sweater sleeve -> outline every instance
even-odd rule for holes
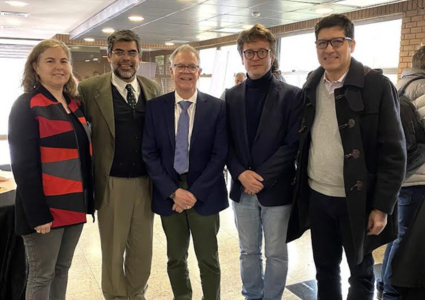
[[[10,151],[12,170],[17,186],[18,197],[22,203],[27,220],[31,228],[51,222],[53,218],[51,214],[44,195],[43,187],[40,152],[39,143],[39,128],[38,123],[31,111],[30,106],[30,95],[24,94],[16,100],[11,110],[8,127],[9,129],[8,136]]]

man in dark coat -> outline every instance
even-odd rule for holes
[[[350,56],[355,47],[354,26],[348,18],[342,15],[331,15],[318,22],[315,27],[317,55],[321,66],[310,74],[304,87],[305,105],[300,133],[300,146],[294,203],[288,231],[288,239],[292,240],[301,236],[304,231],[311,227],[313,254],[317,272],[318,290],[318,300],[342,300],[340,264],[344,247],[351,273],[348,300],[372,300],[374,292],[374,283],[372,250],[396,238],[397,219],[394,210],[398,192],[404,177],[406,156],[404,137],[400,121],[396,90],[389,80],[381,74],[364,66]]]

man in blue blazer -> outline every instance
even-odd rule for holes
[[[146,119],[142,150],[144,160],[153,183],[152,210],[161,216],[162,225],[167,239],[167,248],[168,262],[167,269],[175,300],[192,300],[192,291],[187,266],[188,248],[191,233],[200,270],[204,300],[220,300],[220,268],[218,258],[217,234],[219,229],[219,212],[228,207],[227,193],[223,173],[228,150],[227,145],[225,102],[200,92],[195,88],[201,72],[199,65],[199,52],[189,45],[183,45],[175,50],[170,57],[170,72],[175,84],[175,91],[149,101],[146,108]]]
[[[240,243],[241,254],[240,259],[242,282],[242,294],[246,300],[260,299],[269,300],[281,300],[285,285],[288,267],[288,258],[286,242],[287,227],[291,209],[293,187],[292,183],[295,173],[295,158],[299,140],[300,116],[302,109],[302,97],[300,89],[282,82],[275,78],[270,71],[275,58],[276,40],[270,31],[260,24],[256,24],[252,28],[241,33],[237,41],[237,46],[248,76],[243,83],[228,90],[225,95],[229,138],[229,154],[227,165],[233,180],[230,195],[235,213],[235,217]],[[262,261],[262,245],[263,233],[265,240],[266,269],[264,273]]]

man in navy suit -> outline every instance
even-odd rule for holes
[[[200,271],[204,300],[220,300],[220,269],[218,255],[217,235],[219,228],[219,212],[228,207],[227,193],[223,173],[228,150],[227,142],[225,102],[201,92],[195,88],[201,72],[199,65],[200,60],[198,51],[189,45],[183,45],[175,50],[170,57],[170,72],[175,84],[175,91],[149,101],[146,108],[146,120],[143,141],[143,157],[153,183],[152,210],[161,216],[162,225],[167,239],[167,250],[168,262],[167,269],[175,300],[192,300],[192,292],[187,265],[189,241],[191,233]]]
[[[295,158],[298,146],[302,97],[300,89],[282,82],[275,78],[270,69],[275,58],[276,40],[270,31],[260,24],[256,24],[252,28],[241,33],[237,41],[237,46],[248,76],[244,82],[228,90],[225,96],[228,125],[229,145],[229,154],[227,165],[233,180],[230,195],[233,203],[241,253],[240,259],[242,282],[242,294],[246,300],[261,299],[266,300],[281,300],[285,285],[288,266],[288,258],[286,241],[287,227],[291,209],[293,187],[292,183],[295,173]],[[262,244],[263,234],[265,239],[266,268],[264,273],[262,261]]]

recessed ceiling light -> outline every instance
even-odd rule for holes
[[[13,6],[17,7],[21,7],[29,5],[28,3],[20,1],[5,1],[5,3],[10,5]]]
[[[142,21],[145,19],[141,16],[133,15],[135,16],[129,16],[128,19],[132,21]]]
[[[19,12],[3,11],[2,12],[1,10],[0,15],[4,16],[13,17],[28,17],[29,15],[29,13]]]
[[[96,58],[91,59],[94,61],[98,61],[98,58],[94,57]]]
[[[225,27],[227,28],[222,28],[215,30],[211,30],[215,32],[232,33],[237,33],[241,32],[241,29],[239,28],[233,28]]]
[[[96,40],[93,38],[84,38],[84,41],[89,42],[93,42]]]
[[[20,25],[22,22],[19,20],[11,19],[10,18],[7,22],[12,25]]]
[[[11,26],[5,25],[7,26],[3,25],[0,25],[0,29],[9,30],[22,30],[23,28],[15,26]]]
[[[113,33],[115,30],[112,28],[105,28],[101,30],[103,31],[101,32],[108,33]]]
[[[165,42],[165,45],[168,46],[172,46],[175,44],[172,42]]]
[[[254,11],[254,13],[253,11],[251,15],[255,18],[256,18],[260,17],[261,13],[257,11]]]
[[[316,13],[325,14],[330,13],[334,10],[330,8],[318,8],[320,9],[316,9],[315,11]]]
[[[85,62],[90,62],[91,60],[90,59],[86,59]]]

